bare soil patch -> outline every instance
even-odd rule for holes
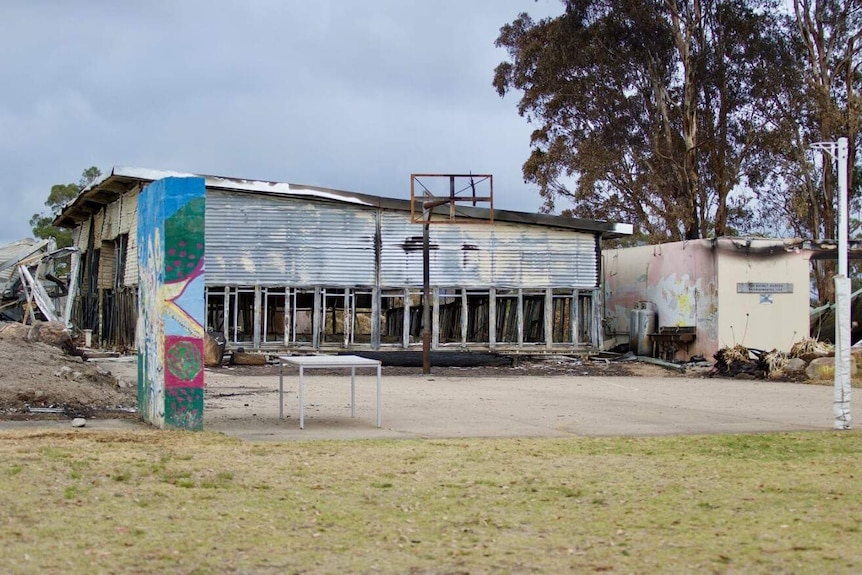
[[[68,355],[58,348],[44,343],[18,340],[0,339],[0,418],[11,419],[90,417],[110,414],[110,418],[134,416],[128,411],[136,406],[136,387],[129,382],[120,380],[94,362],[86,362],[80,356]]]

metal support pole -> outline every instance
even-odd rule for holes
[[[848,138],[839,138],[837,142],[836,157],[838,165],[839,193],[838,258],[838,275],[835,279],[836,299],[836,336],[835,369],[834,410],[835,419],[834,426],[837,429],[849,429],[851,424],[850,406],[851,386],[850,364],[851,360],[851,308],[850,295],[851,289],[848,266]]]
[[[845,277],[849,277],[848,270],[848,138],[839,138],[837,142],[837,154],[839,189],[839,215],[838,238],[838,274]]]
[[[431,316],[430,312],[431,302],[430,271],[430,225],[426,222],[423,226],[423,304],[422,327],[422,374],[430,374],[431,320]],[[430,213],[426,215],[430,218]]]
[[[284,388],[283,381],[284,383],[283,372],[284,364],[283,360],[279,357],[279,419],[283,419],[283,398]]]
[[[848,269],[848,138],[840,138],[835,142],[821,142],[812,144],[811,148],[828,153],[831,158],[837,161],[839,191],[837,240],[838,238],[838,273],[834,279],[835,285],[835,317],[834,394],[834,429],[850,429],[851,420],[850,407],[851,385],[850,365],[851,357],[851,322],[850,283]]]

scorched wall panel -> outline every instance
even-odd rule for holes
[[[276,198],[259,195],[230,193],[208,190],[206,211],[207,285],[279,285],[298,286],[325,285],[338,287],[369,286],[375,284],[374,239],[376,227],[376,210],[290,198]]]
[[[596,239],[592,234],[552,228],[498,222],[494,224],[439,224],[430,226],[430,273],[432,286],[447,286],[518,288],[540,288],[551,287],[592,289],[598,285]],[[412,224],[408,214],[384,212],[382,216],[381,243],[381,286],[422,286],[422,224]]]

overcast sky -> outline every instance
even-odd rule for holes
[[[529,153],[530,125],[516,113],[517,95],[499,98],[491,84],[494,68],[507,54],[493,45],[500,27],[525,10],[535,18],[561,13],[559,0],[146,0],[32,0],[2,3],[0,25],[0,244],[31,236],[30,215],[42,211],[51,185],[77,181],[82,170],[94,164],[107,174],[113,166],[129,166],[306,184],[408,199],[411,172],[493,173],[496,208],[536,212],[541,202],[535,187],[524,184],[520,170]]]

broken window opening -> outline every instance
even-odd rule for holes
[[[381,301],[380,328],[381,345],[398,345],[402,344],[404,319],[404,295],[402,290],[383,290],[380,297]]]
[[[544,343],[545,339],[544,313],[545,305],[545,293],[533,290],[529,292],[525,290],[522,295],[523,315],[523,343]]]
[[[489,292],[486,290],[480,290],[472,291],[468,290],[466,293],[467,315],[467,324],[466,343],[480,343],[487,344],[489,341]]]
[[[353,296],[353,318],[350,343],[367,344],[371,344],[372,329],[373,292],[369,289],[367,290],[355,290]]]
[[[211,287],[207,286],[205,289],[205,297],[207,304],[207,310],[205,328],[208,331],[224,334],[225,332],[224,318],[225,314],[225,300],[226,298],[224,286],[215,286]]]
[[[321,339],[321,343],[345,343],[345,325],[350,325],[349,320],[345,323],[345,316],[349,316],[350,312],[350,306],[349,304],[350,294],[347,294],[348,302],[345,307],[345,300],[346,290],[337,288],[322,288],[321,295],[323,305],[321,312],[323,316],[320,324],[322,328]]]
[[[572,343],[572,327],[573,301],[574,293],[570,290],[553,290],[553,304],[552,323],[551,330],[553,343]]]
[[[253,342],[254,332],[254,307],[255,291],[253,287],[238,287],[234,288],[230,288],[229,296],[230,300],[230,309],[228,330],[229,334],[228,339],[231,343],[243,343],[248,344]]]
[[[461,343],[462,337],[461,318],[463,309],[461,289],[452,289],[440,288],[438,312],[439,336],[439,344],[444,345],[450,343]]]
[[[380,323],[381,345],[408,345],[420,342],[422,309],[421,292],[414,290],[408,291],[405,298],[405,290],[390,290],[381,291],[381,304]],[[407,337],[405,342],[405,306],[409,309],[406,320],[407,324]]]
[[[115,248],[114,252],[115,256],[114,271],[114,289],[119,288],[123,286],[125,277],[128,249],[128,234],[119,234],[115,241]]]
[[[594,345],[598,343],[594,341],[593,334],[593,297],[591,293],[582,293],[578,295],[578,322],[577,339],[576,343]]]
[[[495,323],[496,331],[496,339],[497,343],[518,343],[518,295],[517,290],[498,290],[496,297],[496,319]]]
[[[263,343],[280,343],[284,341],[285,321],[286,288],[266,287],[262,288],[263,316],[264,319],[262,328],[263,334],[262,339]]]
[[[92,329],[96,341],[100,341],[101,335],[99,331],[100,320],[99,313],[98,280],[100,256],[100,249],[90,250],[83,255],[82,268],[81,313],[81,320],[79,324],[82,329]],[[92,232],[89,245],[93,245]]]
[[[313,326],[314,304],[315,294],[314,289],[301,289],[297,288],[291,290],[291,315],[292,321],[290,339],[290,343],[313,343]]]
[[[409,339],[409,344],[416,344],[421,343],[422,321],[423,303],[422,296],[422,292],[418,290],[410,290],[407,299],[410,311],[408,327]]]

